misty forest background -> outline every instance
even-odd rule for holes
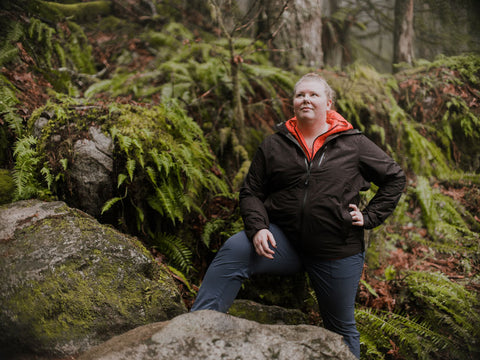
[[[73,139],[84,136],[89,125],[96,125],[115,140],[114,186],[102,201],[102,211],[90,215],[142,240],[158,261],[169,266],[188,308],[216,251],[229,236],[243,228],[237,205],[237,192],[257,146],[276,124],[292,116],[291,96],[294,83],[304,72],[319,71],[337,92],[336,110],[399,162],[408,175],[408,184],[396,211],[383,226],[368,232],[366,265],[357,298],[357,321],[361,335],[362,359],[475,359],[480,355],[480,188],[480,2],[473,0],[355,0],[210,0],[172,1],[150,0],[48,1],[0,1],[0,203],[36,198],[47,200],[58,199],[85,211],[69,177]],[[246,283],[239,296],[259,302],[297,308],[308,314],[311,324],[321,324],[313,294],[305,277],[284,280],[277,288],[278,279],[252,279]],[[68,132],[69,140],[59,145],[51,143],[51,135]],[[35,123],[42,116],[49,120],[41,134],[35,134]],[[374,195],[375,188],[361,195],[365,202]]]

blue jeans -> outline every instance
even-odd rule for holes
[[[243,231],[236,234],[226,241],[210,265],[204,278],[196,299],[191,311],[206,309],[227,312],[237,295],[244,280],[255,274],[282,274],[287,275],[302,271],[306,271],[316,295],[325,328],[343,336],[345,341],[354,355],[360,357],[359,333],[356,328],[354,313],[355,298],[364,263],[364,252],[346,258],[334,260],[312,259],[305,255],[300,256],[279,228],[272,224],[269,229],[274,236],[277,244],[273,260],[257,255],[252,244]]]

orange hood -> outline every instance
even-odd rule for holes
[[[346,131],[352,129],[354,127],[337,112],[333,110],[329,110],[327,113],[327,117],[326,121],[329,127],[328,131],[322,134],[315,139],[311,150],[307,146],[303,136],[299,130],[297,126],[297,121],[296,116],[287,121],[285,124],[290,133],[292,133],[302,146],[303,149],[309,160],[313,159],[316,153],[323,145],[326,139],[331,135],[336,133]]]

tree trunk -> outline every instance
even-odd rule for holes
[[[312,0],[295,0],[296,13],[297,39],[305,65],[315,67],[319,67],[323,66],[322,35],[322,1]]]
[[[405,63],[412,64],[413,58],[413,40],[414,36],[413,23],[413,0],[395,0],[395,16],[394,41],[393,72],[397,71],[398,69],[395,65],[403,62]]]
[[[299,64],[308,66],[317,67],[323,66],[322,36],[322,6],[323,0],[266,0],[262,2],[262,8],[257,21],[257,37],[267,43],[273,54],[272,59],[277,66],[283,66],[291,68]]]
[[[233,97],[232,103],[234,112],[234,123],[231,125],[242,144],[245,136],[245,123],[243,107],[241,99],[240,84],[239,74],[241,65],[243,61],[242,57],[235,52],[233,32],[232,30],[227,29],[226,23],[230,23],[235,24],[232,13],[222,13],[221,8],[216,0],[209,0],[209,5],[212,13],[212,17],[216,20],[223,34],[228,41],[228,47],[230,55],[230,68],[232,85]],[[236,25],[231,25],[230,28],[233,29]]]

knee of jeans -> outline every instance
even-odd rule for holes
[[[227,256],[231,259],[234,259],[238,261],[244,261],[249,262],[251,255],[254,250],[252,244],[243,232],[233,236],[228,239],[222,247],[219,254],[222,253],[222,255]]]

